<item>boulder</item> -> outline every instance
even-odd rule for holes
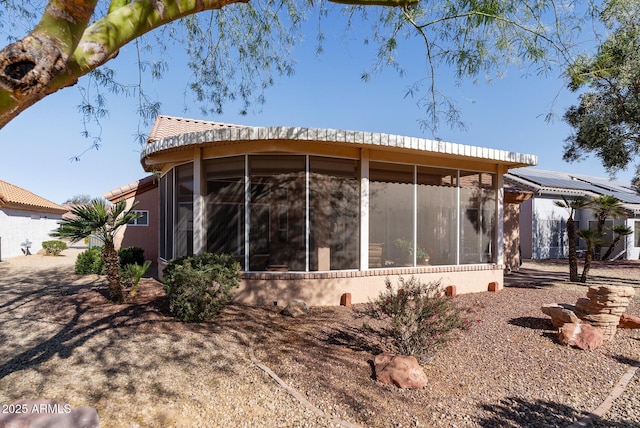
[[[306,303],[301,301],[293,301],[289,302],[286,307],[279,313],[286,316],[294,317],[298,317],[307,314],[309,309]]]
[[[623,313],[620,317],[618,328],[636,329],[640,329],[640,317]]]
[[[546,304],[542,305],[541,310],[543,313],[551,317],[551,321],[554,327],[558,328],[567,323],[576,323],[576,324],[581,322],[580,318],[577,316],[572,305],[564,304],[552,303],[554,304]]]
[[[400,388],[423,388],[428,382],[427,376],[415,357],[411,356],[406,356],[383,353],[378,355],[374,359],[375,377],[379,382],[396,386]]]
[[[62,402],[45,399],[21,399],[3,408],[0,414],[0,427],[5,428],[99,428],[100,425],[97,411],[93,408],[85,406],[73,409],[70,405]]]
[[[604,338],[603,331],[599,328],[588,324],[572,323],[568,323],[559,328],[558,337],[561,344],[569,346],[573,346],[587,351],[595,349],[603,345]]]

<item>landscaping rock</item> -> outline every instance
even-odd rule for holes
[[[636,329],[640,329],[640,317],[624,313],[620,317],[618,328]]]
[[[576,315],[575,311],[575,307],[573,305],[553,303],[554,304],[546,304],[542,305],[541,309],[543,313],[551,317],[551,321],[554,327],[558,328],[562,327],[566,323],[581,323],[580,318]]]
[[[383,353],[378,355],[374,359],[375,377],[379,382],[396,386],[400,388],[421,388],[427,385],[428,381],[427,376],[415,357],[411,356],[406,356]]]
[[[290,301],[287,305],[279,314],[292,317],[298,317],[307,314],[309,309],[306,303],[301,301]]]
[[[587,351],[595,349],[603,345],[604,340],[603,331],[599,328],[589,324],[577,323],[566,323],[558,330],[558,338],[561,344],[569,346],[573,346]]]
[[[69,404],[62,402],[45,399],[23,399],[15,402],[3,409],[9,411],[5,413],[0,413],[0,427],[5,428],[99,428],[100,425],[97,411],[93,408],[85,406],[72,409]]]

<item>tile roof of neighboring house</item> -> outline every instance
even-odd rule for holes
[[[6,208],[48,213],[62,214],[68,211],[62,206],[50,201],[22,188],[9,183],[5,181],[0,180],[0,208]]]
[[[240,126],[217,122],[197,120],[163,115],[158,115],[148,135],[147,140],[148,143],[186,133],[205,131],[213,129],[236,128]]]
[[[136,194],[143,193],[156,187],[157,187],[158,183],[156,176],[150,174],[149,176],[104,193],[104,197],[111,202],[116,202],[122,199],[126,199]]]

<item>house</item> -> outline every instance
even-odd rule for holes
[[[58,228],[58,222],[62,219],[62,215],[67,212],[66,208],[39,196],[29,191],[0,179],[0,260],[23,255],[23,250],[26,250],[24,243],[30,243],[29,252],[35,253],[41,250],[43,241],[53,240],[49,234]]]
[[[423,281],[439,281],[444,286],[455,285],[458,292],[476,292],[503,285],[504,254],[503,231],[504,202],[503,175],[511,168],[535,165],[538,159],[533,155],[381,133],[294,127],[250,127],[158,115],[140,157],[144,169],[159,177],[159,269],[173,258],[205,251],[231,253],[242,266],[243,274],[237,300],[257,305],[300,298],[314,305],[337,305],[344,293],[351,293],[353,303],[364,302],[384,289],[386,278],[395,284],[399,277],[415,276]]]
[[[618,244],[612,253],[626,259],[638,259],[640,255],[640,196],[630,185],[606,178],[559,172],[541,170],[533,168],[520,168],[505,174],[505,185],[513,185],[533,192],[533,197],[522,204],[520,218],[520,242],[523,259],[548,259],[568,257],[568,246],[566,230],[566,223],[569,213],[566,209],[557,206],[555,202],[562,202],[562,198],[583,197],[590,199],[606,194],[618,198],[629,212],[629,217],[607,220],[605,225],[608,231],[605,240],[612,243],[614,237],[611,228],[615,225],[624,224],[634,232]],[[584,209],[576,212],[574,216],[576,230],[589,228],[594,229],[597,223],[592,210]],[[587,245],[579,239],[578,248],[583,251]]]
[[[119,229],[114,239],[114,243],[117,249],[133,246],[143,248],[145,259],[156,263],[158,259],[158,231],[159,227],[158,218],[159,206],[158,181],[155,176],[151,175],[144,178],[105,193],[104,197],[111,202],[115,203],[123,199],[127,201],[127,209],[131,209],[134,202],[139,202],[133,210],[141,214],[139,218]]]

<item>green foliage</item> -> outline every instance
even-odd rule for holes
[[[563,118],[573,129],[573,133],[567,138],[564,148],[564,159],[568,161],[578,161],[591,154],[597,156],[610,174],[626,168],[632,161],[640,156],[640,23],[640,3],[636,0],[609,0],[602,4],[599,15],[600,20],[609,31],[606,39],[597,47],[597,51],[592,55],[580,55],[571,63],[566,72],[569,88],[574,91],[580,90],[579,105],[569,107]],[[640,165],[633,183],[640,186]]]
[[[63,204],[77,205],[86,204],[90,203],[92,199],[91,195],[85,194],[78,194],[66,200]]]
[[[59,225],[58,229],[51,234],[51,236],[61,238],[67,238],[74,242],[78,242],[91,235],[96,235],[103,243],[113,243],[115,235],[120,228],[139,217],[139,213],[132,211],[138,203],[136,201],[128,211],[126,201],[122,200],[112,205],[105,200],[100,198],[95,198],[89,204],[74,206],[70,211],[71,216],[62,220]]]
[[[59,256],[63,250],[67,249],[67,245],[65,242],[56,240],[46,241],[42,242],[42,247],[45,251],[45,255],[50,256]]]
[[[121,269],[120,278],[124,291],[127,296],[126,301],[132,301],[135,299],[139,282],[150,266],[152,262],[147,260],[141,264],[127,264]]]
[[[164,289],[168,296],[170,311],[181,320],[187,322],[200,322],[210,319],[220,313],[233,297],[233,289],[239,285],[240,277],[240,265],[231,255],[223,254],[202,253],[194,256],[184,257],[170,261],[163,271],[163,277]]]
[[[145,264],[144,251],[141,247],[135,247],[127,247],[121,248],[118,252],[119,259],[121,268],[127,265],[136,264],[141,266]]]
[[[428,361],[432,354],[456,336],[458,332],[466,330],[473,324],[471,317],[473,311],[469,308],[460,308],[452,298],[445,295],[439,282],[422,283],[413,276],[406,282],[401,276],[398,287],[394,288],[389,280],[386,281],[386,290],[362,309],[358,310],[359,314],[370,319],[362,325],[365,330],[378,336],[387,347],[387,351],[416,357],[421,363]]]
[[[101,248],[97,247],[93,247],[79,254],[76,260],[75,267],[75,273],[80,275],[93,274],[105,274],[105,265],[103,260]]]
[[[93,147],[100,147],[100,137],[92,133],[90,127],[108,115],[106,90],[116,96],[130,96],[135,100],[137,113],[146,121],[154,117],[162,106],[144,87],[165,74],[169,66],[165,53],[171,45],[182,46],[188,55],[189,79],[185,84],[203,113],[221,113],[227,103],[240,103],[240,113],[247,113],[253,103],[264,104],[266,90],[276,82],[276,77],[293,75],[295,61],[292,50],[303,38],[304,20],[318,20],[318,52],[322,52],[322,21],[344,26],[354,34],[346,34],[344,39],[357,39],[374,46],[375,64],[362,74],[365,80],[387,67],[405,73],[397,58],[416,56],[424,58],[424,70],[409,92],[427,115],[422,124],[435,130],[441,115],[451,124],[459,124],[460,118],[456,103],[437,89],[436,76],[454,74],[457,81],[499,77],[514,64],[532,66],[542,75],[555,64],[566,62],[584,7],[578,3],[564,8],[552,1],[441,0],[431,1],[407,0],[329,0],[349,6],[331,8],[324,2],[288,0],[209,2],[163,2],[140,0],[111,2],[61,2],[61,10],[45,7],[47,2],[0,1],[0,28],[5,29],[7,40],[17,40],[25,35],[25,26],[33,28],[40,22],[55,22],[60,24],[36,27],[68,58],[61,70],[46,70],[51,80],[39,79],[37,87],[30,88],[30,99],[18,97],[9,89],[0,89],[7,105],[0,105],[0,127],[38,100],[62,88],[83,82],[80,110],[85,128],[84,135],[93,139]],[[140,76],[129,80],[106,65],[128,43],[135,45]],[[419,53],[402,51],[416,39],[424,45]],[[7,47],[7,58],[18,57],[19,45]],[[44,57],[40,46],[32,49]],[[192,100],[185,97],[185,105],[192,105]],[[91,74],[89,79],[79,80],[84,74]]]

